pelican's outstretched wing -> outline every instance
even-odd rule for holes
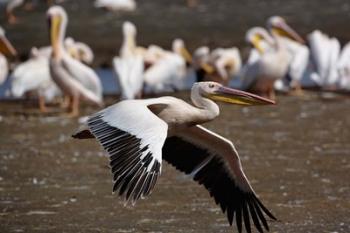
[[[152,113],[143,102],[130,100],[118,103],[96,114],[89,118],[88,123],[89,130],[93,134],[110,156],[110,165],[112,170],[114,183],[113,192],[119,191],[119,195],[125,197],[126,202],[131,201],[133,205],[139,198],[150,194],[154,186],[161,171],[162,151],[162,147],[167,135],[167,124]]]
[[[204,185],[216,202],[227,215],[228,220],[231,226],[235,215],[238,231],[242,233],[242,222],[244,222],[245,228],[248,233],[251,232],[250,219],[252,219],[255,226],[259,232],[263,232],[262,224],[267,231],[269,228],[264,213],[272,219],[277,220],[257,197],[243,171],[238,154],[233,145],[230,141],[208,130],[201,126],[194,126],[177,136],[169,137],[166,141],[163,148],[163,159],[171,164],[181,171],[192,176],[194,180],[200,184]]]

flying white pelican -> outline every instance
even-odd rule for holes
[[[290,89],[294,90],[297,92],[301,92],[301,82],[305,74],[305,71],[309,63],[310,52],[304,41],[286,22],[282,17],[278,16],[271,16],[267,21],[267,28],[271,34],[275,34],[280,39],[280,43],[285,47],[292,57],[289,66],[287,77],[284,77],[284,80],[278,80],[283,84],[288,84],[282,87],[288,91]]]
[[[79,114],[79,101],[82,99],[99,106],[103,106],[102,91],[102,86],[100,80],[96,74],[92,69],[71,57],[65,49],[63,43],[68,19],[65,10],[59,6],[54,6],[49,9],[47,14],[49,19],[50,39],[51,39],[52,53],[50,59],[50,72],[52,77],[55,82],[63,92],[65,94],[71,98],[70,106],[71,110],[70,115],[75,116]]]
[[[247,63],[242,74],[243,81],[242,86],[242,90],[248,90],[273,99],[275,98],[274,87],[274,82],[279,79],[282,79],[287,73],[291,58],[290,54],[280,41],[279,37],[275,36],[274,34],[270,35],[264,28],[258,27],[254,27],[247,32],[246,37],[247,42],[253,45],[260,54],[260,57],[252,63]]]
[[[243,221],[247,232],[251,232],[250,219],[252,219],[255,226],[259,232],[263,232],[262,224],[268,231],[268,225],[263,212],[272,219],[276,219],[257,197],[246,176],[243,171],[239,156],[232,142],[200,125],[213,120],[219,115],[219,106],[212,100],[242,105],[257,105],[274,104],[273,101],[245,92],[225,87],[218,83],[212,82],[200,82],[193,85],[191,95],[193,106],[175,97],[163,97],[151,99],[122,101],[103,110],[89,117],[86,129],[82,129],[72,137],[80,139],[96,138],[109,155],[114,184],[113,191],[124,197],[126,202],[134,204],[137,200],[150,194],[154,187],[161,170],[163,159],[191,177],[200,184],[204,185],[216,202],[227,216],[228,220],[231,226],[235,215],[238,231],[242,232],[242,223]]]
[[[8,40],[5,35],[5,32],[3,28],[1,26],[0,28],[0,85],[6,80],[8,73],[8,64],[7,60],[5,56],[13,56],[13,57],[17,55],[17,53],[13,46],[12,45]]]
[[[95,7],[98,8],[105,8],[111,11],[134,11],[136,8],[136,2],[133,0],[96,0],[94,4]]]

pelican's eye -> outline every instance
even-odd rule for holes
[[[209,88],[214,88],[216,86],[213,84],[209,84]]]

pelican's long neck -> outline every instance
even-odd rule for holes
[[[59,18],[54,18],[50,29],[50,33],[52,49],[52,56],[57,59],[59,59],[65,51],[64,48],[64,40],[66,32],[67,21],[66,17],[63,16]]]
[[[196,117],[198,121],[198,123],[204,123],[212,120],[218,116],[220,112],[219,107],[215,102],[209,99],[202,96],[198,88],[194,86],[192,89],[191,94],[191,99],[193,103],[197,108],[197,112]]]
[[[134,34],[130,33],[126,33],[124,34],[123,47],[124,51],[127,51],[131,53],[134,53],[136,49],[136,39]]]

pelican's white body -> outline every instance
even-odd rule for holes
[[[5,82],[6,79],[8,74],[8,63],[6,57],[0,53],[0,85]]]
[[[112,11],[120,11],[118,10],[127,11],[134,11],[136,8],[136,2],[133,0],[96,0],[94,4],[96,6],[94,7],[100,8],[102,7]]]

